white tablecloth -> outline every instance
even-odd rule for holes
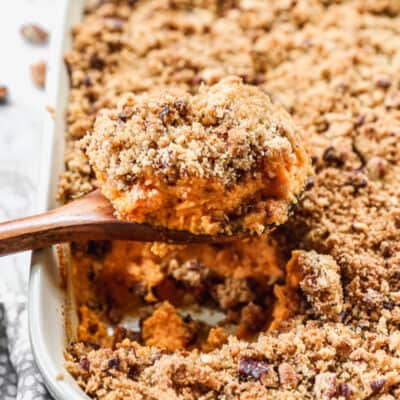
[[[47,60],[49,46],[35,46],[25,43],[19,33],[20,26],[28,21],[38,23],[50,31],[54,20],[55,10],[59,2],[55,0],[1,0],[0,5],[0,84],[9,87],[9,104],[0,106],[0,221],[27,215],[35,210],[36,190],[38,179],[42,139],[42,121],[46,106],[44,92],[33,85],[30,79],[29,68],[31,63],[42,59]],[[0,399],[34,399],[47,398],[37,373],[34,369],[33,359],[30,353],[27,329],[26,300],[27,285],[29,270],[29,253],[24,253],[14,256],[0,258]]]

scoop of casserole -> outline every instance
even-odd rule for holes
[[[131,221],[162,226],[171,229],[184,230],[199,234],[217,234],[230,235],[242,232],[249,234],[262,234],[267,227],[281,224],[286,221],[290,207],[302,192],[310,171],[310,162],[300,130],[294,125],[289,115],[279,106],[272,104],[268,96],[260,89],[243,83],[239,77],[229,77],[210,87],[203,86],[198,94],[192,95],[178,89],[139,95],[128,94],[122,97],[115,109],[101,111],[97,117],[93,131],[85,137],[86,150],[103,192],[113,205],[119,218]]]

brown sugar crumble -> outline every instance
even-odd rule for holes
[[[254,86],[243,84],[240,78],[230,77],[209,88],[201,87],[198,94],[193,96],[187,93],[159,92],[137,96],[127,95],[119,101],[116,109],[101,110],[96,119],[92,133],[85,137],[86,150],[103,192],[110,199],[119,218],[137,222],[144,222],[169,228],[208,234],[230,234],[242,232],[262,234],[267,227],[279,225],[286,221],[292,203],[296,202],[303,190],[310,171],[310,163],[303,142],[301,132],[295,128],[288,114],[277,106],[273,106],[266,94]]]
[[[343,309],[343,297],[341,281],[340,280],[339,267],[336,262],[331,256],[318,254],[314,251],[307,252],[299,251],[292,252],[292,257],[287,267],[287,274],[292,274],[299,276],[299,285],[309,304],[315,315],[322,319],[326,319],[338,320]]]
[[[181,91],[197,96],[202,85],[211,86],[234,74],[268,94],[273,104],[281,104],[300,128],[311,151],[315,172],[312,183],[286,223],[269,236],[212,247],[207,245],[170,246],[121,242],[74,243],[72,247],[73,281],[80,313],[78,340],[68,348],[66,366],[83,390],[94,399],[373,399],[392,400],[400,398],[400,206],[399,164],[400,160],[400,66],[399,49],[400,3],[395,0],[270,0],[237,0],[233,1],[195,0],[154,0],[93,2],[79,25],[73,29],[73,48],[65,57],[70,70],[71,90],[67,114],[66,172],[61,176],[59,197],[64,202],[80,196],[99,186],[80,141],[91,131],[98,111],[105,108],[116,109],[122,94],[149,95],[166,90]],[[197,320],[185,307],[198,305],[213,308],[224,314],[224,319],[214,325]],[[123,314],[138,311],[141,326],[136,330],[118,326]],[[165,326],[172,335],[161,336],[159,328],[166,319],[177,327]],[[108,324],[113,325],[114,335],[107,334]],[[169,111],[160,116],[168,123]]]

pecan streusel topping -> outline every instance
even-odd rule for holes
[[[215,234],[219,233],[230,234],[237,232],[263,233],[265,228],[285,222],[292,203],[296,202],[303,190],[310,172],[310,162],[304,146],[302,132],[294,126],[288,114],[276,105],[272,105],[267,95],[254,86],[243,84],[240,78],[230,77],[209,88],[201,87],[199,93],[193,96],[183,91],[156,92],[139,96],[127,95],[122,98],[115,109],[99,111],[92,132],[85,137],[86,150],[103,192],[110,199],[119,218],[199,233]]]
[[[167,274],[169,278],[155,292],[157,307],[166,300],[176,308],[168,294],[179,292],[184,299],[189,291],[195,303],[206,294],[212,294],[219,310],[223,310],[236,328],[232,333],[225,325],[216,327],[218,335],[207,328],[203,338],[193,338],[186,348],[169,353],[161,348],[144,346],[140,332],[120,332],[111,344],[98,349],[90,342],[91,334],[69,349],[67,367],[84,390],[93,398],[232,399],[400,399],[400,214],[399,199],[400,66],[399,49],[400,3],[396,0],[270,0],[215,1],[211,0],[150,0],[134,2],[107,2],[93,8],[74,32],[74,46],[67,56],[72,86],[67,118],[67,170],[61,180],[60,198],[69,199],[90,191],[97,183],[89,165],[76,142],[91,130],[97,111],[105,107],[114,107],[123,92],[143,93],[164,87],[174,87],[197,94],[202,83],[211,85],[230,75],[241,76],[246,83],[258,86],[270,96],[272,102],[283,105],[298,126],[306,132],[316,172],[302,200],[285,225],[272,235],[279,253],[279,264],[289,261],[292,249],[299,251],[283,271],[284,277],[274,274],[273,288],[263,291],[251,280],[253,260],[259,260],[258,272],[263,261],[256,257],[265,244],[261,241],[239,251],[237,242],[221,252],[203,252],[213,256],[199,262],[198,256],[179,260],[166,273],[157,262],[143,281],[153,283]],[[93,301],[104,295],[96,284],[100,272],[116,271],[103,263],[101,256],[89,255],[91,269],[82,269],[95,279],[87,293]],[[232,256],[230,275],[215,280],[209,272],[213,259],[230,252]],[[119,32],[106,27],[111,16],[123,22]],[[242,265],[249,273],[245,280],[235,267],[237,253]],[[238,334],[248,326],[263,326],[257,332]],[[118,369],[108,367],[109,360],[120,359]],[[89,303],[91,312],[96,316],[98,303]],[[85,313],[86,329],[94,321]],[[136,284],[132,292],[143,293],[143,288]],[[166,256],[173,249],[157,249]],[[151,265],[148,255],[140,265]],[[137,243],[123,246],[137,249]],[[237,297],[246,303],[234,304]],[[145,320],[156,312],[151,309]],[[131,268],[135,277],[139,268]]]

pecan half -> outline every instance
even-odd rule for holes
[[[22,25],[20,29],[21,36],[22,36],[24,40],[32,44],[43,44],[47,43],[48,39],[49,36],[47,31],[40,26],[36,24],[32,23],[28,23],[23,25]]]

